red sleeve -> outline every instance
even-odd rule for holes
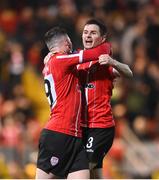
[[[94,61],[98,59],[98,57],[102,54],[109,54],[110,52],[110,44],[108,43],[104,43],[100,45],[95,48],[94,48],[87,50],[82,50],[78,52],[80,53],[72,54],[67,55],[69,54],[58,54],[56,57],[57,62],[62,63],[62,64],[67,66],[71,66],[86,62],[90,61]]]
[[[112,66],[111,66],[109,66],[109,73],[112,79],[115,79],[117,77],[114,75],[113,68]]]
[[[83,53],[83,59],[82,63],[85,62],[92,60],[97,60],[100,55],[103,54],[110,54],[111,50],[111,47],[109,43],[105,43],[101,44],[102,45],[95,47],[97,48],[93,48],[88,50],[84,50]]]

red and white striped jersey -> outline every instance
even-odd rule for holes
[[[76,65],[80,63],[90,61],[90,59],[96,60],[101,53],[105,52],[106,47],[104,43],[103,45],[91,50],[85,50],[78,53],[69,55],[65,54],[49,54],[45,60],[45,66],[43,71],[45,86],[46,95],[48,99],[51,109],[50,119],[45,126],[45,128],[51,130],[63,133],[74,136],[81,137],[81,94],[80,87],[78,81]]]
[[[82,122],[83,120],[82,126],[86,126],[90,128],[104,128],[111,127],[115,125],[115,122],[113,118],[111,106],[110,102],[111,100],[113,85],[114,76],[113,73],[113,68],[109,66],[104,65],[100,65],[99,63],[91,61],[83,64],[81,64],[77,67],[80,73],[81,79],[82,84],[85,84],[85,98],[83,98],[82,115]],[[107,53],[109,54],[109,50]]]

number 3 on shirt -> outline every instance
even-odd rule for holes
[[[45,88],[45,92],[50,106],[51,108],[56,104],[54,104],[56,99],[56,95],[54,83],[53,78],[51,74],[50,74],[46,76],[45,76],[44,80]]]
[[[87,148],[91,148],[93,144],[93,137],[89,137],[88,141],[86,145]]]

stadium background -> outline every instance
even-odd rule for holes
[[[116,122],[116,137],[112,148],[109,154],[104,161],[104,172],[105,178],[121,178],[125,179],[132,178],[159,178],[159,0],[57,0],[0,0],[0,178],[34,178],[39,133],[43,125],[47,120],[49,116],[49,107],[43,90],[43,81],[41,76],[41,72],[43,65],[43,58],[48,52],[43,40],[44,33],[51,27],[60,24],[67,29],[75,48],[81,47],[81,34],[85,21],[93,16],[102,19],[107,25],[109,30],[108,37],[112,44],[113,48],[113,57],[129,65],[133,71],[135,77],[131,80],[125,80],[123,79],[116,83],[112,99],[113,111]]]

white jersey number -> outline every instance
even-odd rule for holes
[[[88,142],[86,145],[87,148],[91,148],[93,144],[93,137],[89,137]]]
[[[51,108],[56,104],[54,104],[56,99],[56,94],[54,84],[53,78],[51,74],[49,75],[44,78],[45,90],[48,101]]]

